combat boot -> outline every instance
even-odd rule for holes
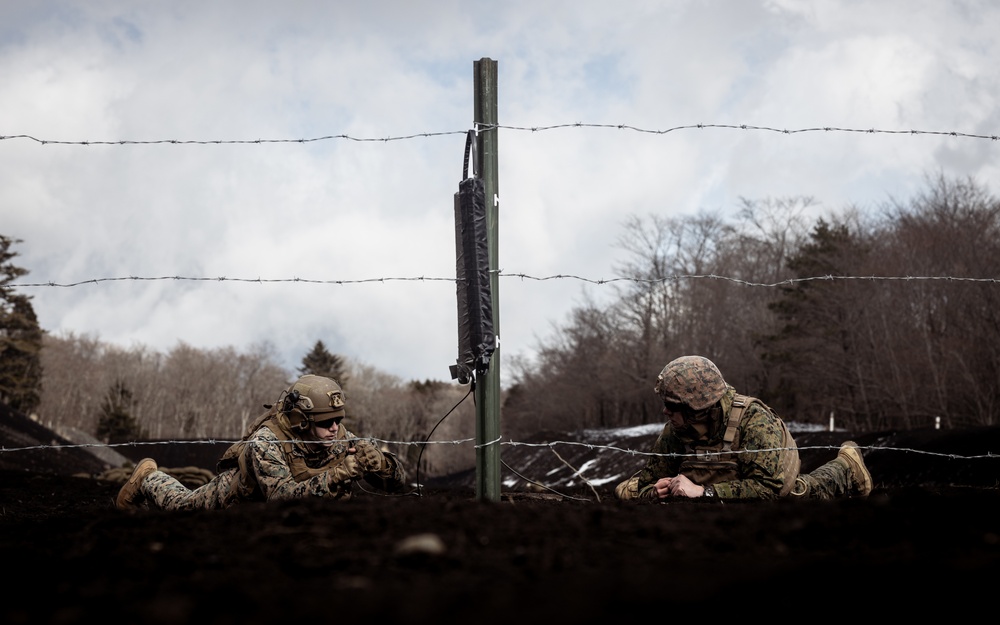
[[[854,494],[865,496],[869,495],[873,487],[873,483],[871,475],[864,463],[863,457],[854,441],[847,441],[842,444],[837,457],[844,460],[848,466],[849,470],[851,483],[854,490]]]
[[[145,458],[138,463],[129,478],[123,486],[120,491],[115,502],[116,508],[123,510],[136,507],[137,501],[142,495],[140,487],[144,479],[150,474],[158,469],[156,462],[150,458]]]

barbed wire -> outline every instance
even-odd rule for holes
[[[139,276],[119,276],[117,277],[93,278],[70,283],[44,282],[0,285],[0,287],[9,289],[23,287],[53,287],[68,288],[105,282],[128,281],[169,281],[233,282],[254,283],[300,283],[323,284],[348,284],[379,283],[399,281],[441,281],[456,282],[457,278],[449,277],[382,277],[355,279],[329,279],[325,280],[294,277],[270,279],[260,278],[234,278],[222,276],[216,277],[160,276],[143,277]]]
[[[232,144],[238,145],[255,144],[286,144],[295,143],[304,144],[338,139],[356,142],[378,142],[385,143],[389,142],[448,135],[467,134],[467,130],[455,131],[433,132],[377,138],[368,138],[354,137],[346,134],[321,136],[310,138],[278,139],[224,140],[190,140],[168,139],[142,140],[81,140],[77,141],[42,139],[26,134],[4,136],[0,135],[0,140],[26,139],[40,144],[89,146],[94,145],[152,145],[161,144],[184,145],[209,145]]]
[[[1000,135],[937,130],[858,128],[823,126],[796,128],[783,128],[746,124],[697,123],[658,129],[644,128],[622,123],[617,124],[576,122],[537,126],[522,126],[495,124],[474,124],[477,131],[507,130],[533,133],[566,129],[607,129],[624,130],[643,134],[662,135],[687,130],[699,130],[714,129],[769,132],[788,135],[810,133],[828,133],[832,132],[866,134],[909,135],[913,136],[924,135],[971,139],[1000,140]],[[222,139],[204,140],[161,139],[147,140],[79,140],[75,141],[39,138],[28,134],[0,135],[0,141],[22,139],[45,145],[67,145],[82,146],[105,145],[215,145],[228,144],[245,145],[309,143],[337,140],[384,143],[415,139],[468,134],[466,129],[436,132],[423,132],[404,135],[381,137],[356,137],[345,133],[307,138],[226,140]]]
[[[870,128],[849,128],[828,126],[791,129],[743,124],[725,124],[703,123],[684,125],[663,129],[647,129],[624,124],[565,123],[553,125],[533,127],[498,125],[486,127],[480,125],[480,131],[484,128],[498,128],[512,130],[537,132],[569,128],[598,128],[627,130],[641,133],[661,135],[683,130],[701,129],[714,129],[763,131],[784,134],[794,134],[820,132],[834,132],[879,134],[934,135],[967,138],[986,139],[997,141],[1000,136],[950,131],[905,130],[899,129],[893,130]]]
[[[231,444],[246,442],[241,439],[202,439],[194,440],[135,441],[121,443],[91,443],[43,444],[20,447],[0,447],[0,454],[15,452],[74,449],[155,446],[172,445]],[[562,440],[538,443],[522,442],[499,438],[478,447],[493,445],[553,448],[560,445],[584,447],[590,450],[623,453],[629,455],[647,457],[671,457],[675,458],[698,457],[696,453],[663,453],[638,450],[609,445]],[[1000,453],[972,454],[968,455],[929,451],[916,448],[868,445],[857,448],[864,451],[882,451],[901,452],[957,460],[1000,459]],[[431,441],[401,441],[368,437],[362,439],[380,444],[404,446],[431,445],[458,445],[474,442],[473,438]],[[734,450],[728,452],[736,455],[789,450],[840,450],[840,445],[804,445],[793,447],[782,447],[748,450]],[[311,441],[290,441],[306,443]]]
[[[732,277],[714,274],[690,274],[676,275],[659,278],[643,278],[617,277],[609,279],[592,279],[574,275],[562,274],[543,277],[536,277],[524,274],[500,273],[500,277],[517,277],[523,279],[542,281],[556,279],[573,279],[600,285],[617,282],[628,282],[640,284],[652,284],[691,279],[710,279],[733,282],[744,286],[761,287],[771,287],[788,286],[798,283],[816,281],[960,281],[996,283],[1000,282],[1000,278],[982,278],[951,276],[848,276],[828,275],[791,278],[775,282],[767,283],[750,281]]]
[[[523,273],[507,273],[502,270],[491,270],[502,278],[517,278],[522,280],[543,281],[567,279],[601,285],[623,282],[639,284],[654,284],[680,281],[705,279],[726,281],[749,287],[772,287],[789,286],[799,283],[818,281],[935,281],[962,282],[999,283],[1000,278],[952,276],[853,276],[827,275],[790,278],[774,282],[756,282],[728,276],[713,274],[682,274],[656,278],[615,277],[598,279],[569,274],[559,274],[544,276],[535,276]],[[106,282],[135,281],[175,281],[265,283],[300,283],[334,285],[396,282],[401,281],[434,282],[457,282],[460,278],[419,276],[403,277],[381,277],[354,279],[312,279],[299,277],[266,279],[262,278],[163,276],[121,276],[117,277],[93,278],[69,283],[45,282],[1,284],[2,289],[51,287],[69,288]]]
[[[536,447],[553,447],[557,445],[580,446],[599,451],[611,451],[640,456],[649,457],[697,458],[700,454],[692,453],[688,454],[680,453],[662,453],[636,450],[609,445],[560,440],[543,443],[514,442],[513,440],[499,443],[502,445]],[[995,459],[1000,458],[1000,454],[993,454],[989,452],[982,454],[962,455],[908,448],[873,446],[859,446],[858,449],[870,451],[888,451],[913,453],[930,456],[952,459]],[[764,452],[796,450],[839,450],[841,445],[820,445],[810,446],[804,446],[768,448],[749,450],[733,450],[729,452],[735,455],[760,453]]]

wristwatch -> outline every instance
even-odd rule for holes
[[[716,493],[713,485],[708,485],[704,487],[703,497],[715,497]]]

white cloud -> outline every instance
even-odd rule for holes
[[[146,281],[103,282],[70,288],[34,287],[29,291],[44,329],[94,334],[123,345],[242,347],[270,340],[293,369],[318,338],[333,350],[406,379],[445,378],[458,353],[454,283],[392,279],[455,276],[452,197],[460,177],[465,136],[473,120],[473,62],[485,57],[498,61],[499,120],[503,125],[624,124],[653,131],[696,124],[744,124],[781,128],[833,127],[998,133],[1000,9],[989,2],[730,1],[614,4],[603,2],[296,2],[136,3],[108,0],[83,3],[60,1],[5,4],[0,10],[0,134],[59,141],[245,141],[336,136],[371,139],[430,134],[407,140],[365,141],[337,138],[304,143],[68,145],[13,139],[0,140],[0,233],[24,240],[17,261],[31,273],[22,281],[68,283],[102,278],[174,276],[349,281],[343,284]],[[630,214],[732,211],[740,198],[810,195],[829,209],[908,196],[921,188],[928,172],[975,176],[985,185],[998,178],[997,142],[943,136],[820,132],[795,134],[709,128],[655,134],[612,128],[564,128],[541,132],[500,130],[500,269],[540,277],[563,273],[599,280],[613,277],[622,222]],[[584,296],[609,297],[612,289],[574,280],[500,280],[500,331],[505,357],[529,352]]]

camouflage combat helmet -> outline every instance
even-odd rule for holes
[[[659,375],[654,390],[665,401],[682,403],[694,410],[700,410],[710,407],[721,399],[725,393],[727,386],[720,371],[713,362],[703,356],[682,356],[667,364]]]
[[[343,390],[337,382],[329,378],[310,374],[301,377],[284,391],[280,410],[288,415],[292,425],[299,425],[316,420],[315,415],[323,415],[320,420],[345,416],[346,412]]]

